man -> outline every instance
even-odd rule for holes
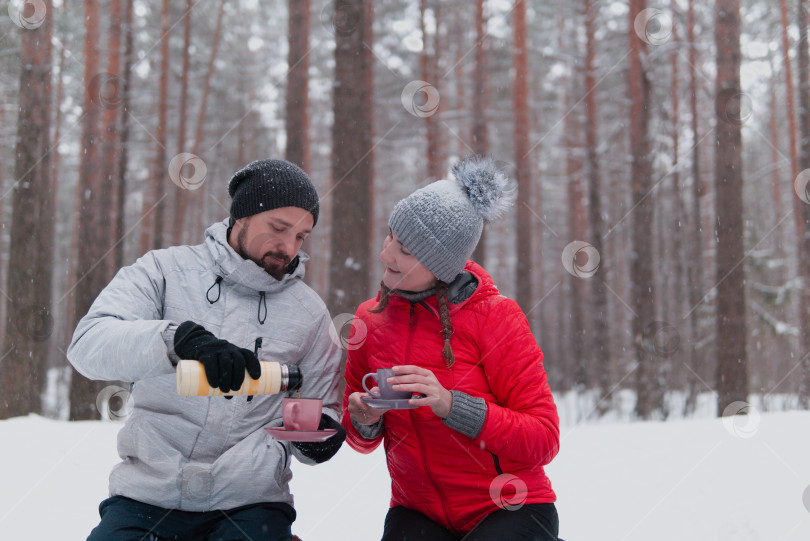
[[[118,437],[118,451],[122,460],[110,473],[109,498],[100,504],[101,523],[92,532],[88,540],[194,539],[290,540],[295,513],[289,487],[291,454],[307,465],[331,459],[344,440],[337,400],[340,352],[328,333],[331,319],[322,300],[302,280],[307,255],[299,248],[318,220],[319,199],[309,177],[298,167],[282,160],[264,160],[251,163],[233,175],[228,187],[232,200],[229,219],[208,228],[204,244],[149,251],[133,265],[120,270],[77,326],[67,356],[78,371],[90,379],[131,381],[132,411]],[[176,394],[175,364],[182,358],[202,361],[209,384],[224,391],[241,388],[246,372],[254,379],[260,377],[260,360],[298,366],[303,380],[300,396],[324,399],[321,427],[339,429],[330,439],[319,443],[290,443],[276,440],[262,428],[282,425],[281,402],[284,393],[251,397],[186,397]]]

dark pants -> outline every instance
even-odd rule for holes
[[[99,507],[101,522],[90,534],[87,541],[187,541],[244,541],[292,541],[291,526],[296,514],[291,506],[281,503],[263,503],[230,509],[204,512],[194,512],[166,509],[120,496],[114,496],[102,502]]]
[[[472,530],[462,537],[458,537],[423,514],[401,506],[391,508],[386,517],[382,541],[420,541],[424,540],[435,541],[489,541],[507,539],[511,541],[557,541],[558,527],[558,517],[555,505],[551,503],[543,504],[527,504],[515,510],[500,509],[488,515]]]

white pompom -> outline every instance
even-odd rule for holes
[[[513,205],[516,195],[510,184],[508,177],[498,169],[494,161],[490,158],[472,157],[457,163],[452,169],[452,173],[462,186],[477,212],[486,223],[498,219]]]

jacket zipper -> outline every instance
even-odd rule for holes
[[[405,359],[406,362],[403,364],[407,364],[407,362],[410,358],[410,354],[413,337],[415,332],[415,328],[412,323],[415,309],[415,303],[411,303],[410,309],[409,320],[409,330],[408,341],[406,346]]]
[[[255,341],[254,350],[254,354],[258,360],[259,357],[259,351],[262,346],[262,337],[258,337]],[[246,399],[248,403],[252,401],[253,399],[253,395],[249,395]]]
[[[428,463],[420,435],[418,425],[414,418],[414,411],[408,411],[416,435],[419,440],[419,449],[423,464],[423,470],[427,476],[428,480],[434,489],[435,493],[439,495],[439,499],[446,523],[452,528],[455,529],[452,525],[449,512],[446,506],[446,499],[443,492],[438,485],[433,482],[433,478],[429,470]],[[416,327],[413,324],[413,318],[415,310],[415,303],[411,303],[409,319],[409,336],[407,345],[405,360],[407,365],[410,361],[410,352]]]

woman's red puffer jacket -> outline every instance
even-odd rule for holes
[[[454,331],[451,341],[456,361],[449,369],[442,356],[443,341],[436,296],[414,304],[393,293],[386,308],[376,315],[367,310],[376,306],[380,297],[365,302],[359,306],[349,339],[343,423],[348,432],[347,442],[357,451],[368,454],[384,441],[392,486],[391,506],[401,505],[420,512],[459,535],[468,532],[487,515],[499,509],[531,503],[554,502],[556,498],[543,468],[559,450],[559,421],[542,362],[543,355],[518,304],[500,295],[490,276],[478,264],[468,261],[465,270],[475,275],[479,286],[470,298],[459,304],[449,304]],[[486,422],[476,440],[446,426],[428,407],[409,410],[392,410],[385,412],[383,435],[367,441],[354,428],[346,410],[350,393],[363,390],[360,382],[366,373],[393,366],[413,364],[432,370],[443,387],[487,400]]]

